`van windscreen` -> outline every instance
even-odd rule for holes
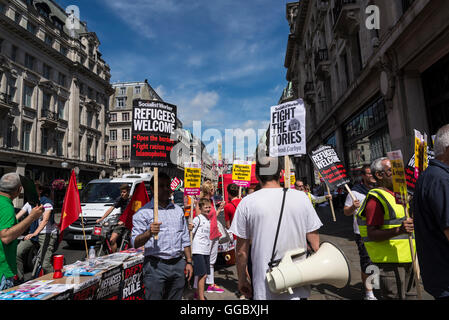
[[[120,187],[123,183],[89,183],[82,192],[80,196],[80,203],[114,203],[115,199],[120,198]]]

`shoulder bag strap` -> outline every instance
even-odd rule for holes
[[[198,215],[199,222],[198,226],[195,231],[192,237],[192,242],[198,230],[201,225],[201,219],[200,215],[202,214]]]
[[[288,190],[288,188],[284,188],[283,191],[283,197],[281,209],[276,233],[274,245],[273,247],[271,259],[269,263],[270,270],[276,265],[280,262],[278,261],[274,261],[275,253],[276,246],[279,232],[281,223],[281,221],[284,209],[286,194]]]

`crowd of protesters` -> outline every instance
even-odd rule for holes
[[[158,177],[158,221],[154,216],[155,198],[150,201],[134,214],[130,242],[135,248],[144,247],[143,283],[146,288],[145,298],[149,300],[182,299],[187,283],[193,280],[196,299],[206,300],[204,293],[220,293],[224,291],[214,282],[214,266],[217,260],[219,240],[223,235],[219,227],[219,216],[224,214],[225,228],[234,236],[239,293],[249,299],[307,299],[310,295],[310,286],[296,287],[291,293],[275,294],[269,290],[265,275],[273,261],[281,259],[285,253],[298,247],[307,248],[313,253],[320,249],[319,229],[323,225],[316,211],[316,205],[337,199],[339,194],[319,196],[313,195],[303,181],[297,180],[294,188],[284,188],[281,182],[282,160],[258,155],[256,162],[256,176],[260,184],[241,199],[238,185],[232,184],[227,186],[228,199],[215,200],[216,188],[210,180],[202,184],[200,196],[190,200],[183,210],[169,199],[171,177],[161,172]],[[360,180],[352,185],[352,195],[346,194],[341,208],[344,215],[353,217],[354,243],[359,253],[364,300],[417,299],[417,285],[413,270],[410,240],[416,249],[424,289],[436,299],[449,299],[449,177],[449,124],[437,131],[434,144],[435,159],[430,160],[428,168],[419,176],[410,208],[410,218],[403,205],[397,204],[393,190],[392,169],[390,159],[382,157],[362,167]],[[51,272],[50,257],[56,245],[57,231],[52,213],[53,208],[46,189],[38,186],[41,204],[33,207],[29,202],[16,216],[12,202],[21,192],[22,188],[19,176],[12,172],[0,178],[0,291],[13,286],[14,275],[23,280],[23,257],[33,243],[39,243],[44,272]],[[374,266],[378,270],[379,288],[375,292],[367,280]],[[115,208],[128,204],[129,190],[123,189],[123,203],[115,203],[102,219]],[[20,245],[17,238],[28,231]],[[273,249],[273,237],[276,233],[276,243]],[[266,174],[266,168],[274,169]],[[279,215],[281,210],[282,224]],[[150,186],[154,188],[152,179]]]

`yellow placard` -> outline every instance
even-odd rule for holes
[[[251,176],[252,163],[247,161],[235,161],[233,164],[232,173],[232,177],[233,183],[235,183],[241,186],[250,186]]]
[[[392,172],[393,191],[395,194],[396,202],[400,204],[405,204],[407,197],[407,187],[405,173],[404,162],[403,164],[402,154],[400,150],[397,151],[389,152],[388,157],[390,160]]]
[[[296,180],[295,173],[291,173],[290,176],[290,184],[292,188],[294,188]]]
[[[201,186],[201,168],[197,168],[185,167],[184,172],[184,188],[192,189],[195,188],[200,188]]]

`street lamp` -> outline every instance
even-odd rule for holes
[[[61,167],[65,169],[68,168],[69,164],[65,161],[61,163]]]

